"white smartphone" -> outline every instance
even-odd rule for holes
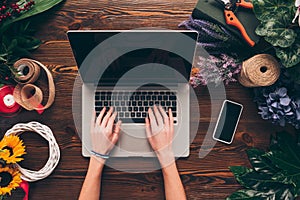
[[[233,140],[236,129],[243,109],[243,105],[229,100],[224,100],[218,119],[213,135],[213,139],[227,144],[231,144]]]

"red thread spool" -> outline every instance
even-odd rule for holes
[[[0,88],[0,111],[1,113],[10,114],[14,113],[20,110],[20,105],[16,103],[14,98],[13,95],[14,87],[10,85],[6,85]]]

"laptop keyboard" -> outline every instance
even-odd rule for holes
[[[145,117],[147,116],[148,108],[154,105],[161,105],[165,109],[166,113],[170,107],[174,118],[174,123],[177,123],[177,97],[175,91],[165,90],[160,90],[150,91],[146,90],[138,91],[103,91],[99,90],[95,92],[95,108],[97,116],[104,107],[108,110],[111,105],[118,114],[116,121],[120,120],[124,123],[145,123]]]

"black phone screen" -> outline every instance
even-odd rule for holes
[[[240,115],[242,110],[242,106],[238,104],[229,101],[225,101],[223,105],[223,108],[220,115],[216,129],[215,128],[214,138],[224,142],[227,143],[231,143],[235,132]]]

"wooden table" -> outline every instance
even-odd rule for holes
[[[61,150],[61,160],[54,172],[46,179],[30,184],[30,199],[77,199],[87,170],[88,160],[81,156],[81,142],[77,134],[72,115],[72,94],[73,84],[77,74],[77,68],[65,32],[70,29],[130,29],[144,27],[159,27],[171,29],[178,29],[177,25],[182,21],[188,19],[197,0],[150,0],[96,1],[88,0],[74,1],[68,0],[59,6],[46,13],[42,14],[33,20],[38,31],[36,36],[44,41],[41,47],[33,53],[34,58],[47,65],[53,74],[56,86],[56,97],[54,105],[39,116],[36,112],[22,111],[18,116],[11,118],[0,118],[0,130],[2,134],[15,123],[36,120],[49,126],[53,131]],[[211,105],[208,91],[206,87],[197,87],[196,91],[198,100],[191,103],[192,108],[198,103],[201,111],[201,119],[192,118],[192,123],[197,123],[200,119],[200,124],[197,135],[190,147],[191,153],[188,159],[178,159],[177,164],[186,192],[189,199],[222,199],[240,188],[227,166],[238,165],[249,165],[245,150],[251,147],[266,148],[269,143],[269,136],[282,128],[262,120],[253,101],[253,94],[251,89],[244,88],[238,84],[232,84],[226,87],[227,98],[244,104],[244,110],[236,134],[234,141],[231,145],[217,144],[205,159],[199,159],[198,154],[210,121],[210,113]],[[106,167],[104,171],[102,190],[102,199],[164,199],[162,175],[159,170],[148,173],[126,173]],[[44,165],[48,157],[48,143],[37,135],[28,133],[23,136],[28,151],[22,166],[37,170]],[[21,198],[20,191],[13,199]],[[289,131],[294,131],[290,126]]]

